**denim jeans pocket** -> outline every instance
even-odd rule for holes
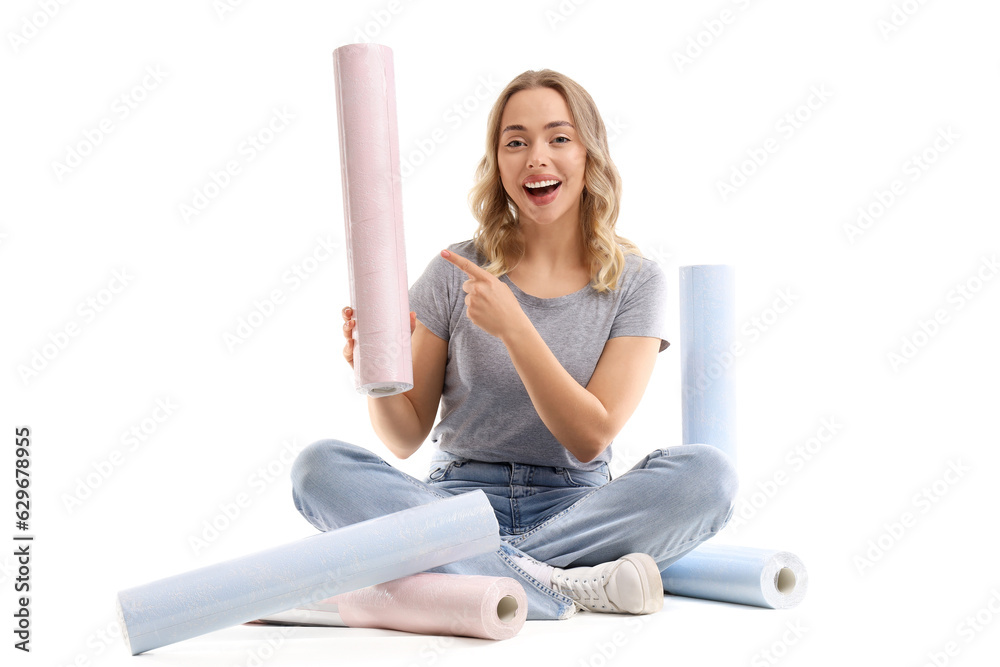
[[[608,463],[602,463],[599,467],[592,471],[588,471],[566,468],[556,468],[562,475],[566,481],[567,486],[580,487],[599,487],[609,482],[610,477]]]

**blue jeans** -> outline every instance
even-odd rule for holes
[[[338,440],[322,440],[310,445],[298,455],[292,469],[293,497],[297,509],[316,528],[326,531],[480,488],[490,500],[500,527],[501,546],[497,551],[434,568],[433,572],[510,577],[522,583],[528,597],[528,619],[562,619],[575,613],[574,601],[530,576],[516,564],[514,556],[525,555],[559,568],[597,565],[637,551],[651,555],[662,570],[722,529],[732,516],[738,483],[736,472],[728,458],[713,446],[694,444],[654,450],[627,472],[612,481],[606,464],[592,472],[512,463],[486,463],[435,452],[427,478],[421,481],[393,467],[369,450]]]

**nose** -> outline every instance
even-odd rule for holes
[[[548,147],[546,142],[535,142],[528,153],[527,162],[529,168],[538,168],[547,166],[547,153]]]

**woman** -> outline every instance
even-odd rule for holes
[[[620,176],[610,158],[605,127],[590,95],[573,80],[549,69],[522,73],[503,90],[489,115],[486,148],[469,201],[480,224],[473,240],[454,244],[433,259],[409,291],[414,388],[403,394],[367,399],[374,432],[398,458],[408,458],[430,434],[436,449],[428,476],[423,482],[400,472],[363,448],[331,439],[311,444],[298,458],[292,471],[296,506],[315,527],[328,530],[478,488],[488,495],[501,528],[502,546],[497,552],[453,563],[433,571],[518,578],[528,594],[528,619],[564,619],[578,610],[642,614],[663,608],[662,570],[722,528],[731,516],[737,481],[730,461],[714,447],[694,444],[655,450],[622,477],[610,480],[611,442],[640,403],[658,353],[665,349],[665,278],[660,268],[614,232],[621,190]],[[344,310],[345,359],[353,366],[352,309]],[[442,418],[431,431],[440,404]]]

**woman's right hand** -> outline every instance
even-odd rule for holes
[[[353,317],[353,311],[352,307],[348,306],[342,310],[342,314],[345,321],[343,328],[344,334],[347,341],[343,351],[344,358],[352,368],[354,368],[353,357],[354,348],[353,329],[356,325],[356,321]],[[416,319],[416,315],[415,311],[410,311],[410,321],[411,337],[415,329]]]

